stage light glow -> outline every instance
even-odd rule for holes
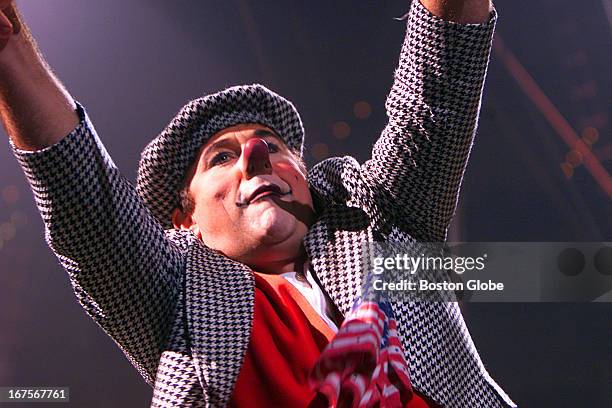
[[[567,153],[566,158],[567,163],[569,163],[572,167],[576,167],[580,165],[582,163],[583,157],[583,156],[579,151],[575,150],[571,150],[571,151]]]
[[[573,173],[573,168],[570,163],[565,162],[561,164],[561,169],[566,177],[568,179],[572,177]]]
[[[319,142],[314,144],[311,149],[311,153],[313,157],[317,160],[321,160],[326,158],[329,154],[329,148],[327,144]]]
[[[8,241],[14,238],[16,232],[15,228],[13,224],[8,222],[6,222],[0,225],[0,239],[5,240],[3,241]]]
[[[27,214],[19,210],[15,210],[11,215],[11,223],[16,227],[22,226],[27,224],[28,222],[28,218]]]
[[[9,204],[14,204],[18,201],[20,197],[20,193],[16,186],[12,185],[11,185],[4,187],[2,190],[2,197],[5,202]]]
[[[348,138],[351,132],[351,129],[347,122],[341,121],[337,121],[332,127],[332,132],[334,136],[338,139],[344,139]]]
[[[366,119],[371,115],[372,111],[372,109],[369,103],[365,101],[359,101],[355,103],[353,108],[353,112],[356,118],[361,119]]]
[[[576,99],[586,99],[593,98],[597,95],[598,91],[597,85],[595,81],[589,81],[582,84],[573,87],[572,92]]]
[[[581,133],[582,139],[585,144],[591,145],[598,141],[599,137],[599,132],[597,128],[590,126],[585,128],[584,128]]]

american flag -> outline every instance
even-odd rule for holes
[[[406,360],[397,332],[397,326],[390,303],[383,298],[376,301],[364,301],[358,299],[333,340],[326,347],[310,375],[310,384],[313,389],[326,397],[329,407],[377,407],[392,408],[405,406],[412,398],[413,394]]]

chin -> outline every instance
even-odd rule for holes
[[[296,233],[299,228],[298,222],[293,215],[277,207],[270,207],[261,213],[256,221],[251,224],[252,232],[260,238],[261,242],[267,245],[272,245],[280,243],[289,239]]]

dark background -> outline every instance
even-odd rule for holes
[[[187,100],[236,84],[261,82],[293,101],[301,112],[307,132],[307,158],[310,165],[326,156],[350,154],[365,161],[371,145],[385,124],[383,102],[390,86],[404,32],[404,23],[393,20],[407,12],[409,1],[266,1],[108,0],[101,2],[76,0],[22,1],[20,6],[45,55],[74,97],[85,105],[112,157],[128,178],[134,180],[139,153]],[[72,294],[68,280],[44,242],[43,227],[24,178],[5,142],[0,144],[0,386],[70,386],[72,407],[148,406],[152,392],[111,341],[81,310]],[[612,241],[612,201],[555,130],[561,121],[550,123],[518,84],[500,53],[492,54],[477,139],[473,149],[450,239],[469,241]],[[464,304],[464,314],[482,358],[490,373],[519,405],[525,407],[612,407],[612,328],[610,303]],[[612,42],[611,29],[612,3],[608,0],[562,1],[545,0],[523,1],[499,0],[496,4],[500,17],[495,39],[511,51],[577,135],[591,142],[594,155],[609,174],[612,170],[612,141],[610,133]],[[371,106],[371,114],[362,120],[355,115],[354,105],[361,100]]]

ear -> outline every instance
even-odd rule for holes
[[[193,218],[191,214],[187,214],[183,212],[180,208],[175,208],[172,214],[172,221],[174,228],[184,230],[189,230],[193,232],[195,236],[201,239],[202,237],[201,232],[197,224]]]

